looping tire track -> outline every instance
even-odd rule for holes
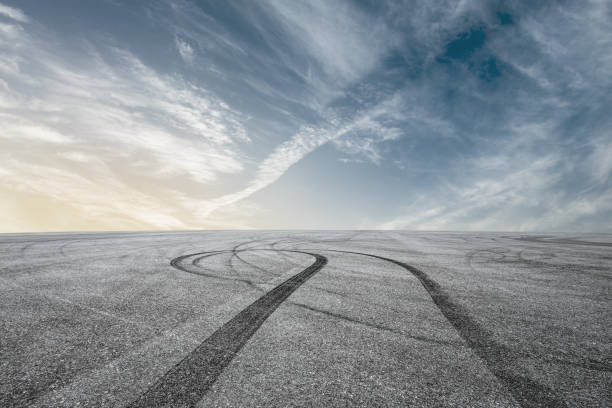
[[[327,263],[327,258],[321,255],[302,251],[289,251],[314,256],[316,261],[301,272],[290,278],[276,287],[244,309],[215,332],[161,378],[134,402],[128,407],[177,406],[194,406],[210,388],[225,368],[270,315],[277,309],[279,305],[307,280],[324,267]],[[184,256],[174,259],[171,264],[176,267],[180,261],[189,256]]]
[[[203,252],[180,256],[171,261],[172,266],[185,272],[219,278],[217,276],[195,272],[181,265],[181,261],[200,255],[192,264],[206,257],[227,253],[235,255],[239,252],[252,251],[264,251],[301,253],[315,257],[316,261],[306,269],[279,285],[244,309],[215,332],[155,383],[135,401],[130,404],[129,408],[156,406],[194,406],[206,393],[237,354],[263,323],[297,288],[326,265],[328,261],[324,256],[304,250],[250,248],[241,250],[235,249]],[[318,249],[323,251],[359,255],[378,259],[398,265],[415,276],[426,290],[436,306],[453,326],[466,343],[485,364],[491,373],[503,383],[522,407],[567,407],[566,403],[555,395],[553,390],[525,376],[519,375],[511,367],[516,354],[506,346],[496,342],[492,335],[471,317],[464,307],[454,302],[441,286],[424,272],[403,262],[382,256],[358,252],[324,249]]]

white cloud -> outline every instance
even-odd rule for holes
[[[7,91],[0,94],[0,123],[0,158],[6,162],[12,159],[10,169],[18,183],[3,179],[3,185],[60,200],[91,214],[121,213],[139,225],[162,228],[206,225],[206,220],[193,217],[182,208],[164,197],[163,193],[174,189],[176,181],[189,177],[190,194],[198,195],[223,174],[236,174],[243,170],[243,158],[238,144],[248,141],[242,117],[216,96],[176,75],[159,74],[126,51],[118,49],[103,49],[79,55],[79,67],[57,56],[52,45],[34,32],[25,32],[16,23],[6,25],[0,32],[2,88]],[[91,164],[93,156],[97,166],[78,167],[81,174],[73,174],[76,164]],[[49,145],[64,145],[58,153]]]
[[[434,193],[419,196],[412,204],[403,210],[405,214],[379,226],[383,229],[448,230],[494,230],[501,231],[516,230],[520,231],[538,229],[536,228],[553,229],[559,224],[568,223],[568,219],[544,220],[538,215],[534,215],[533,210],[543,205],[548,207],[556,201],[555,195],[546,193],[548,187],[558,181],[558,176],[552,170],[558,162],[558,158],[553,155],[535,161],[524,168],[512,171],[499,178],[483,177],[464,187],[447,186],[445,194]],[[446,205],[439,205],[444,201]]]
[[[190,192],[172,191],[178,205],[172,212],[186,211],[195,215],[186,221],[168,214],[158,193],[174,190],[170,180],[186,175],[203,187],[217,179],[219,174],[241,172],[244,164],[237,143],[249,141],[239,115],[209,92],[178,77],[158,74],[133,55],[121,49],[100,50],[85,56],[83,68],[76,70],[65,61],[55,56],[44,40],[13,26],[6,29],[0,40],[6,46],[16,38],[21,47],[10,49],[10,68],[7,72],[6,83],[12,94],[0,97],[0,106],[11,104],[11,111],[21,119],[14,123],[29,123],[8,127],[2,135],[13,154],[21,154],[19,165],[13,161],[10,170],[24,180],[19,187],[60,200],[69,198],[74,206],[92,214],[104,211],[105,206],[95,205],[101,201],[104,190],[112,191],[113,204],[108,210],[122,213],[140,222],[165,227],[209,225],[210,213],[232,206],[274,182],[294,164],[318,147],[357,128],[370,128],[395,138],[370,116],[326,128],[305,127],[293,137],[277,146],[258,166],[254,176],[245,188],[211,199],[194,199]],[[366,54],[366,33],[353,23],[341,29],[356,37],[351,41],[352,47],[338,59],[323,62],[336,74],[351,76],[373,64]],[[53,163],[38,164],[36,156],[41,151],[25,152],[15,143],[20,137],[41,143],[70,143],[69,150],[56,155]],[[125,182],[109,173],[111,161],[113,166],[139,178],[143,184],[157,183],[156,191],[138,192],[139,187]],[[317,33],[306,27],[315,43],[312,52],[325,59],[338,57],[318,48],[327,46]],[[185,60],[193,59],[193,48],[177,36],[175,45]],[[74,165],[88,165],[88,171],[79,175],[71,174]],[[35,183],[31,179],[36,172],[43,176]],[[156,208],[162,218],[155,218],[152,208]],[[31,71],[34,61],[38,63],[36,72]],[[349,31],[360,29],[358,34]]]
[[[333,133],[327,130],[319,129],[305,128],[292,138],[279,146],[259,164],[255,176],[244,189],[228,194],[207,202],[198,204],[197,212],[203,217],[207,216],[217,209],[233,204],[248,197],[278,180],[289,168],[318,147],[335,137],[339,132]]]
[[[128,51],[80,42],[87,52],[59,46],[19,10],[0,5],[0,157],[4,171],[0,187],[46,196],[72,205],[84,214],[120,214],[134,223],[154,227],[246,226],[249,222],[235,215],[258,208],[248,198],[277,181],[289,168],[326,143],[333,143],[347,161],[365,160],[383,164],[385,144],[406,135],[401,147],[406,158],[419,143],[433,143],[435,152],[441,139],[449,149],[448,168],[426,168],[452,180],[454,171],[469,175],[459,182],[416,192],[417,197],[403,215],[383,224],[384,228],[451,229],[543,229],[569,225],[609,207],[610,196],[605,191],[612,168],[612,152],[608,134],[553,135],[564,130],[564,124],[580,128],[578,109],[597,110],[590,101],[600,101],[612,82],[612,37],[606,2],[591,2],[574,10],[558,4],[515,20],[515,25],[503,30],[492,23],[483,52],[515,67],[502,75],[531,78],[538,87],[519,79],[516,94],[500,82],[503,96],[484,85],[466,68],[462,81],[451,82],[435,59],[455,35],[490,20],[481,1],[444,2],[414,7],[408,13],[404,2],[384,4],[388,26],[347,1],[290,2],[274,0],[234,8],[243,23],[256,32],[266,47],[246,47],[250,40],[206,14],[199,6],[179,0],[149,6],[152,17],[173,35],[176,52],[188,63],[189,75],[202,75],[202,84],[214,76],[216,89],[243,87],[256,116],[258,99],[267,104],[265,110],[281,114],[268,121],[265,114],[251,121],[225,104],[219,96],[177,74],[162,74]],[[394,51],[414,73],[427,72],[417,81],[396,82],[395,71],[374,72],[389,49],[401,43]],[[573,171],[588,173],[583,192],[574,195],[554,186]],[[465,118],[463,106],[451,106],[444,94],[449,88],[457,98],[473,97],[474,107],[482,107],[482,116]],[[583,163],[567,159],[581,136]],[[251,127],[253,140],[276,141],[276,146],[253,142],[250,152],[259,159],[245,155]],[[328,125],[307,125],[312,118],[327,119]],[[200,51],[211,57],[192,63]],[[605,121],[594,121],[593,126],[605,127]],[[392,29],[405,30],[399,38]],[[491,127],[491,116],[501,121]]]
[[[20,10],[1,4],[0,5],[0,14],[2,14],[14,20],[24,23],[29,21],[28,17]]]
[[[0,133],[0,138],[10,138],[29,139],[41,142],[61,144],[72,142],[71,138],[64,135],[54,129],[26,119],[22,117],[8,114],[0,113],[0,120],[4,125],[4,129]]]
[[[332,80],[336,85],[354,81],[375,67],[379,62],[382,55],[393,45],[394,37],[383,22],[362,13],[348,2],[342,1],[331,2],[322,0],[307,2],[293,2],[270,0],[267,4],[274,10],[278,19],[291,36],[291,41],[295,43],[295,50],[304,49]],[[306,66],[301,69],[296,66],[296,72],[302,73],[305,79],[313,80],[310,67]]]
[[[112,144],[122,153],[140,150],[150,153],[158,160],[161,167],[168,171],[185,172],[198,181],[212,181],[219,172],[234,173],[242,169],[237,153],[233,147],[236,141],[248,140],[239,116],[213,95],[177,77],[159,75],[132,55],[122,50],[112,50],[107,58],[114,59],[112,66],[100,57],[90,56],[90,71],[76,71],[44,49],[45,44],[27,37],[21,37],[24,46],[16,57],[18,71],[4,80],[17,97],[3,96],[0,105],[10,105],[14,116],[19,115],[20,120],[3,118],[12,126],[4,129],[3,138],[28,137],[56,141],[79,140],[87,143]],[[30,72],[31,66],[38,66],[36,73]],[[25,126],[25,122],[37,124]]]
[[[468,166],[457,171],[461,174],[477,174],[471,181],[463,181],[456,185],[450,184],[433,189],[426,194],[420,193],[411,204],[402,209],[403,214],[378,226],[383,229],[502,231],[583,231],[610,227],[591,223],[590,217],[612,208],[612,191],[601,193],[590,188],[580,193],[566,192],[561,186],[566,178],[578,169],[576,164],[569,163],[559,148],[552,148],[544,155],[536,156],[528,143],[536,143],[537,138],[528,135],[517,136],[499,146],[500,154],[484,156],[471,160]],[[523,130],[546,129],[548,125],[514,126],[518,134]],[[547,133],[545,137],[552,141],[551,133]]]
[[[416,93],[411,89],[402,89],[384,99],[372,108],[368,112],[356,125],[351,131],[334,140],[335,146],[343,153],[356,157],[342,159],[346,162],[359,161],[360,156],[375,164],[379,164],[385,155],[380,151],[380,145],[385,142],[396,141],[402,137],[415,137],[407,128],[423,127],[430,137],[455,137],[455,131],[449,122],[445,121],[435,113],[431,112],[419,105]]]
[[[343,137],[334,138],[334,145],[344,154],[363,156],[371,162],[377,164],[381,161],[382,155],[379,150],[378,145],[383,142],[396,140],[404,133],[400,128],[392,126],[386,126],[374,117],[370,115],[360,121],[351,131],[344,134]],[[352,161],[347,159],[345,162]]]
[[[304,127],[295,135],[275,148],[258,166],[255,176],[244,189],[220,197],[198,205],[197,210],[202,217],[207,216],[218,209],[245,199],[273,183],[281,177],[289,168],[319,147],[329,142],[337,139],[355,130],[364,126],[372,121],[371,113],[368,112],[362,116],[344,124],[322,128]]]

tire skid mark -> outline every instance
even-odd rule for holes
[[[327,264],[327,258],[318,254],[300,251],[291,251],[310,255],[315,258],[315,262],[301,272],[295,275],[279,285],[254,302],[221,327],[163,376],[135,401],[130,404],[130,408],[168,405],[173,406],[194,406],[212,386],[218,377],[263,323],[278,307],[285,300],[306,281]],[[173,266],[177,267],[176,258],[171,262]],[[190,255],[178,257],[184,259]]]
[[[0,275],[4,277],[12,276],[16,273],[27,273],[33,276],[33,272],[39,272],[46,268],[62,265],[68,265],[72,263],[85,261],[92,262],[102,259],[109,259],[106,255],[99,254],[95,255],[83,256],[82,255],[77,258],[71,258],[67,255],[62,258],[69,258],[59,261],[55,260],[55,261],[27,265],[17,264],[0,268]],[[143,251],[144,249],[140,248],[127,251],[125,254],[116,259],[123,259]],[[152,248],[159,248],[166,247],[166,244],[161,244],[156,246],[152,246]],[[32,257],[29,256],[25,258],[31,261]],[[70,240],[73,241],[81,241],[79,240]]]
[[[259,243],[264,240],[253,240],[235,246],[232,250],[232,254],[230,258],[230,265],[232,269],[236,270],[234,267],[232,262],[233,258],[236,258],[244,264],[253,268],[267,275],[276,276],[266,269],[259,266],[244,259],[240,254],[239,248],[242,246],[254,243]]]
[[[220,276],[216,274],[193,270],[182,265],[182,261],[183,261],[190,257],[198,255],[204,255],[194,259],[191,263],[192,265],[200,267],[199,263],[202,259],[219,254],[231,252],[231,251],[222,250],[220,251],[205,252],[181,256],[173,259],[170,263],[173,267],[184,272],[192,274],[197,275],[223,280],[238,281],[259,289],[253,281],[247,279],[236,277],[230,277]]]
[[[567,407],[564,401],[557,397],[552,389],[530,378],[518,374],[508,368],[516,361],[517,353],[506,346],[496,342],[491,333],[474,320],[463,306],[454,302],[448,294],[443,290],[439,284],[422,271],[406,263],[382,256],[357,252],[333,250],[323,250],[325,251],[338,252],[361,255],[380,259],[393,263],[405,269],[417,278],[430,295],[434,303],[478,357],[483,361],[491,373],[497,377],[508,389],[519,404],[524,408],[539,407]]]
[[[267,244],[268,247],[272,250],[277,251],[281,251],[279,252],[278,252],[286,261],[294,265],[298,265],[295,261],[294,259],[282,252],[285,249],[281,248],[277,248],[277,245],[281,243],[285,243],[292,240],[290,237],[285,237],[285,239]],[[292,241],[295,242],[297,241]]]
[[[518,267],[531,267],[536,269],[540,272],[549,273],[569,273],[573,274],[578,271],[589,276],[606,280],[612,279],[612,276],[609,272],[609,268],[592,265],[587,266],[579,264],[546,262],[544,259],[555,259],[554,255],[548,258],[534,259],[525,258],[523,255],[527,248],[514,253],[504,248],[501,252],[498,247],[492,248],[479,249],[468,252],[465,256],[466,262],[470,269],[476,272],[475,264],[484,264],[493,262],[503,264],[512,264]],[[498,255],[502,257],[487,257],[477,262],[473,259],[477,255],[488,254],[486,253]],[[509,253],[513,258],[508,257]],[[549,255],[543,252],[545,256]]]
[[[387,310],[396,313],[401,314],[406,312],[392,307],[386,304],[376,302],[360,298],[359,302],[363,303]],[[352,298],[348,294],[337,291],[327,289],[315,286],[313,286],[308,289],[321,292],[344,298],[351,300]]]
[[[327,262],[327,258],[321,255],[304,251],[320,251],[360,255],[378,259],[398,265],[415,276],[426,290],[436,306],[472,350],[485,364],[488,369],[510,392],[516,401],[524,408],[541,407],[567,407],[564,401],[557,397],[552,389],[526,376],[515,373],[519,370],[509,368],[516,362],[518,354],[506,346],[497,342],[491,333],[472,318],[466,309],[451,298],[436,281],[432,279],[424,272],[403,262],[382,256],[359,252],[325,249],[273,249],[249,248],[247,249],[203,252],[181,256],[172,260],[171,265],[185,272],[218,278],[222,277],[192,271],[182,266],[181,262],[187,258],[199,255],[211,255],[248,251],[270,251],[304,253],[315,257],[316,261],[312,265],[273,289],[246,308],[225,324],[180,362],[169,371],[128,407],[132,408],[154,406],[166,404],[188,406],[194,406],[206,393],[222,372],[255,332],[279,305],[306,280],[320,270]],[[336,315],[325,310],[325,314]]]
[[[566,407],[565,402],[560,399],[552,389],[528,377],[517,374],[515,370],[508,368],[521,356],[517,352],[504,345],[497,342],[491,333],[474,320],[463,306],[454,302],[439,284],[422,271],[406,263],[382,256],[359,252],[325,249],[315,249],[325,252],[332,252],[352,254],[371,257],[393,263],[405,269],[417,278],[428,293],[436,306],[453,326],[467,344],[484,363],[492,374],[502,382],[521,406],[526,408],[537,407]],[[485,250],[498,255],[502,255],[502,259],[506,257],[504,247],[496,247]]]
[[[275,247],[276,241],[270,245],[273,249],[261,248],[251,248],[239,250],[225,250],[226,253],[235,253],[240,260],[239,252],[258,251],[272,251],[282,255],[284,259],[289,259],[294,266],[299,264],[282,252],[289,249],[278,249]],[[318,291],[345,298],[350,298],[349,294],[314,286],[313,286],[308,289]],[[385,304],[363,299],[360,299],[360,301],[374,306],[383,308],[398,313],[403,313],[403,311],[396,309]],[[201,263],[202,260],[217,254],[216,252],[194,258],[191,263],[192,265],[202,269],[207,270]],[[199,274],[203,276],[236,281],[241,279],[221,277],[217,275],[211,276],[205,273],[199,273],[195,271],[189,270],[188,273]],[[256,282],[250,281],[253,287],[260,291],[262,291],[261,287],[256,285],[264,284],[267,282]],[[248,264],[261,270],[264,270],[260,266]],[[302,305],[292,302],[293,305],[302,306]],[[266,274],[270,275],[270,272],[266,270]],[[272,277],[277,277],[274,273]],[[243,280],[241,281],[244,283],[248,283]]]
[[[257,265],[244,259],[239,253],[238,251],[234,251],[232,255],[233,256],[244,264],[249,266],[267,275],[271,275],[271,274],[268,270]]]
[[[236,252],[240,247],[248,245],[252,243],[259,242],[259,240],[253,240],[241,243],[235,245],[232,249],[231,255],[228,259],[226,264],[233,273],[234,275],[238,276],[240,275],[235,266],[233,261],[236,256],[237,256],[237,252]]]
[[[389,332],[400,335],[404,337],[424,342],[433,343],[446,346],[459,347],[462,345],[456,342],[440,340],[430,337],[412,335],[404,331],[395,329],[390,327],[374,323],[368,322],[341,314],[317,308],[300,303],[291,302],[291,304],[314,312],[322,314],[351,323],[368,327],[372,329]]]

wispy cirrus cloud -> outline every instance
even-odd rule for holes
[[[254,176],[248,183],[246,187],[238,191],[230,193],[206,202],[198,203],[195,209],[202,217],[206,217],[216,210],[245,199],[275,182],[292,166],[319,147],[342,136],[360,124],[360,120],[339,128],[335,128],[331,126],[327,128],[304,128],[291,138],[278,146],[258,165]]]
[[[84,62],[81,69],[75,69],[49,51],[50,45],[35,29],[28,32],[19,23],[6,25],[1,44],[7,52],[4,59],[4,85],[8,91],[0,101],[7,108],[3,117],[9,125],[2,135],[6,149],[20,160],[7,160],[3,166],[5,185],[23,192],[38,194],[65,202],[85,214],[101,214],[103,208],[151,227],[183,227],[212,224],[210,214],[245,199],[276,181],[294,164],[323,144],[337,139],[356,129],[382,127],[368,115],[359,119],[344,117],[322,126],[302,126],[294,136],[276,146],[257,166],[253,178],[242,188],[215,198],[205,198],[198,191],[190,193],[177,191],[172,183],[186,175],[203,188],[217,180],[219,174],[235,174],[244,170],[239,144],[249,142],[242,117],[216,96],[178,76],[158,74],[129,52],[113,46],[100,49],[89,43],[78,55]],[[320,41],[309,49],[317,64],[326,65],[331,74],[354,78],[355,73],[347,71],[347,61],[330,61]],[[177,35],[175,41],[179,53],[184,60],[192,63],[195,55],[193,46]],[[353,24],[342,29],[354,37],[353,44],[363,48],[358,56],[345,55],[340,59],[365,58],[364,47],[359,40],[365,33],[351,33],[359,27]],[[53,155],[53,160],[39,160],[47,144],[63,144],[61,153]],[[112,206],[97,206],[104,191],[115,191]],[[176,205],[170,205],[162,198],[167,193],[176,197]],[[125,173],[114,176],[110,162]],[[37,172],[46,174],[34,183],[32,175]],[[359,69],[363,72],[373,63],[364,61]],[[41,61],[35,72],[30,70],[34,60]],[[154,191],[142,187],[156,182]],[[85,170],[81,175],[73,175],[75,168]],[[337,19],[326,23],[330,31]],[[24,16],[19,22],[28,23],[28,18]],[[15,184],[15,178],[25,181]],[[23,142],[29,139],[37,144]],[[349,23],[344,15],[344,25]]]
[[[21,10],[14,8],[1,4],[0,5],[0,15],[3,15],[13,20],[24,23],[29,21],[27,17]]]
[[[169,2],[102,3],[100,14],[83,3],[73,4],[78,19],[67,20],[25,3],[0,7],[0,108],[2,156],[0,188],[61,202],[83,216],[105,208],[94,206],[105,187],[117,193],[107,215],[121,214],[122,224],[169,228],[196,227],[308,227],[318,222],[315,197],[323,190],[330,197],[319,213],[329,215],[328,225],[420,229],[611,229],[603,221],[610,212],[610,146],[612,78],[612,35],[609,3],[591,0],[581,4],[477,1],[447,1],[427,4],[400,0],[381,3],[308,1],[296,3],[278,1],[213,3],[176,0]],[[312,212],[310,224],[294,224],[291,206]],[[316,190],[293,201],[285,193],[302,194],[301,182]],[[102,19],[115,16],[112,34]],[[43,174],[40,184],[33,180],[34,173]],[[65,182],[80,188],[58,188]]]
[[[158,74],[129,52],[113,47],[98,48],[91,44],[78,51],[79,68],[54,54],[52,45],[23,12],[5,7],[0,10],[13,19],[0,30],[0,46],[3,50],[0,64],[3,92],[0,96],[2,131],[0,135],[4,174],[0,183],[20,191],[64,201],[84,217],[103,215],[105,207],[108,213],[121,214],[122,219],[133,219],[125,225],[148,227],[182,227],[197,225],[197,221],[163,197],[173,192],[177,180],[188,177],[197,185],[205,186],[215,182],[220,175],[240,173],[244,168],[238,143],[248,143],[248,137],[242,124],[243,118],[216,96],[176,75]]]
[[[380,63],[380,59],[388,49],[395,45],[394,33],[390,32],[383,20],[367,15],[349,2],[328,2],[320,0],[308,2],[291,2],[272,0],[267,2],[274,11],[278,20],[289,34],[295,49],[305,49],[311,62],[315,63],[334,81],[349,82],[357,80]],[[309,76],[306,70],[305,77]]]
[[[249,53],[256,65],[267,66],[276,75],[269,77],[253,68],[241,71],[241,80],[258,95],[303,106],[307,113],[307,118],[298,110],[287,111],[275,105],[275,109],[284,112],[297,126],[293,135],[277,144],[257,165],[252,177],[243,188],[216,198],[192,204],[194,211],[203,218],[209,217],[212,213],[249,197],[277,181],[289,168],[320,147],[334,141],[337,148],[347,151],[365,153],[362,143],[352,145],[350,140],[356,139],[359,133],[376,132],[375,141],[398,138],[399,130],[383,123],[384,112],[379,103],[374,109],[367,104],[352,107],[347,111],[328,106],[334,97],[342,95],[344,88],[370,72],[379,64],[381,58],[393,44],[393,37],[382,20],[368,16],[349,2],[331,3],[317,1],[298,5],[271,1],[256,5],[246,5],[235,10],[241,24],[247,25],[266,41],[267,52]],[[171,11],[189,23],[181,26],[181,34],[191,38],[205,37],[210,41],[206,46],[213,53],[231,44],[228,51],[231,55],[249,54],[248,42],[251,38],[244,38],[225,31],[214,18],[187,2],[176,2]],[[277,79],[287,76],[287,70],[300,80],[301,88],[311,89],[317,102],[292,94],[293,88],[286,89]],[[193,22],[194,16],[212,23],[204,28]],[[241,69],[241,60],[237,59],[231,69]],[[369,159],[376,160],[374,142]],[[389,98],[385,92],[376,98]],[[278,31],[285,33],[285,37],[278,37]],[[312,124],[312,115],[319,120]],[[210,27],[218,28],[213,33]],[[221,31],[227,35],[218,36]]]
[[[603,2],[593,1],[580,4],[556,3],[542,7],[520,2],[502,9],[497,4],[485,2],[472,9],[454,9],[444,27],[459,33],[440,42],[423,27],[417,32],[434,45],[438,55],[430,60],[426,101],[440,89],[453,97],[434,105],[422,104],[426,117],[436,110],[443,115],[449,130],[457,142],[435,169],[430,165],[433,184],[414,189],[408,204],[395,218],[377,225],[385,228],[497,230],[610,230],[609,217],[611,212],[608,149],[612,123],[605,112],[611,101],[612,78],[609,74],[611,57],[610,7]]]

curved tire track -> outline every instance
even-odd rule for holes
[[[474,352],[485,364],[491,373],[503,383],[521,406],[526,408],[545,407],[558,408],[567,407],[566,403],[555,395],[554,391],[546,386],[525,376],[518,374],[510,368],[516,360],[517,354],[506,346],[497,342],[491,333],[474,320],[463,306],[453,301],[451,297],[445,292],[437,282],[432,279],[424,272],[412,266],[398,260],[376,255],[357,252],[324,250],[328,251],[354,254],[371,257],[387,261],[402,267],[416,277],[427,291],[437,307]]]
[[[334,252],[352,254],[375,258],[395,264],[405,269],[417,278],[429,294],[433,302],[477,356],[484,362],[490,372],[504,384],[518,403],[523,407],[528,408],[543,407],[560,408],[567,407],[566,403],[558,397],[552,389],[526,376],[518,374],[516,369],[511,368],[518,358],[517,353],[506,346],[497,342],[491,333],[474,320],[465,308],[454,301],[441,287],[436,281],[432,279],[424,272],[412,266],[400,261],[382,256],[359,252],[324,249],[318,249],[327,252]]]
[[[225,368],[270,315],[277,309],[279,305],[307,280],[324,267],[327,263],[327,258],[318,254],[299,251],[290,251],[315,256],[315,262],[304,270],[279,285],[244,309],[215,332],[161,378],[134,402],[129,405],[130,408],[160,406],[194,406],[211,387]],[[171,265],[178,266],[174,259]],[[184,259],[189,256],[178,257]]]
[[[279,285],[253,303],[220,328],[161,378],[134,402],[128,406],[132,408],[165,405],[194,406],[206,393],[224,369],[269,316],[303,283],[327,264],[327,258],[316,253],[304,252],[312,250],[268,249],[249,248],[242,250],[211,251],[185,255],[172,260],[171,265],[185,272],[199,274],[181,265],[182,261],[193,256],[204,255],[198,259],[223,253],[236,253],[246,251],[264,251],[301,253],[313,256],[317,260],[311,266]],[[484,362],[488,369],[511,393],[516,401],[523,407],[567,407],[566,403],[554,394],[553,390],[526,376],[521,375],[512,367],[516,360],[517,354],[508,347],[497,342],[491,333],[472,318],[466,309],[451,298],[436,281],[432,279],[424,272],[403,262],[382,256],[359,252],[324,249],[311,249],[316,250],[365,256],[389,262],[401,267],[415,276],[426,290],[436,306],[478,357]],[[206,274],[202,275],[216,277]]]

